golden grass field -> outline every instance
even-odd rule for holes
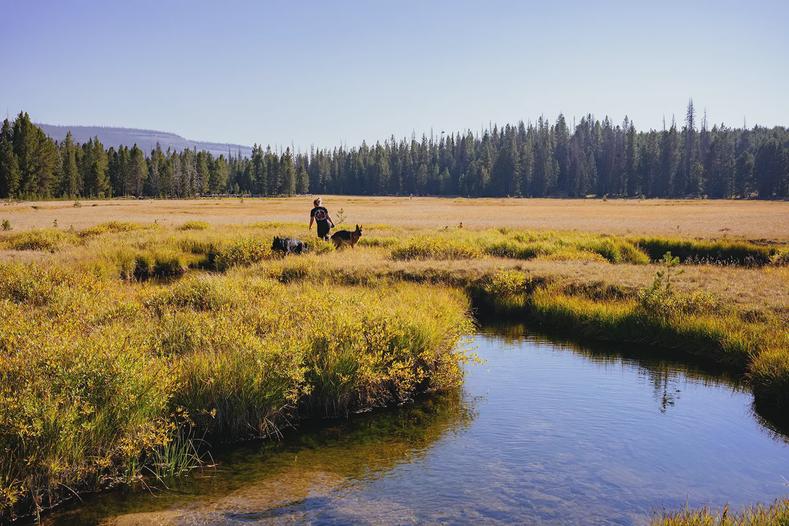
[[[527,229],[572,230],[601,233],[657,235],[708,238],[727,238],[789,242],[789,202],[771,201],[697,200],[608,200],[487,198],[380,197],[324,196],[324,203],[335,216],[340,209],[345,211],[346,223],[379,224],[418,228],[453,227],[462,222],[468,228],[510,227]],[[5,203],[0,207],[0,220],[7,218],[15,229],[50,227],[56,219],[61,227],[73,226],[78,229],[113,220],[176,225],[191,220],[199,220],[214,224],[245,224],[265,221],[306,222],[312,205],[312,196],[286,198],[233,198],[186,200],[137,200],[123,199],[80,202],[80,208],[70,201],[21,202]]]
[[[337,221],[340,210],[344,211],[345,221],[341,228],[351,228],[357,223],[364,225],[367,238],[381,234],[380,226],[396,226],[405,230],[430,231],[447,227],[454,229],[461,223],[468,230],[500,227],[707,239],[742,239],[786,245],[789,241],[789,202],[701,200],[644,200],[492,199],[326,196],[323,201]],[[234,198],[183,200],[115,200],[81,201],[78,208],[70,201],[4,203],[0,208],[0,220],[9,219],[14,231],[51,227],[56,220],[61,229],[80,229],[111,221],[151,223],[175,227],[189,221],[203,221],[213,225],[250,225],[262,222],[304,223],[305,228],[301,234],[290,226],[288,233],[307,238],[315,235],[306,229],[312,197],[286,198]],[[329,267],[352,267],[361,273],[385,266],[393,270],[418,267],[437,267],[460,273],[480,273],[497,268],[516,267],[571,282],[585,283],[590,281],[613,282],[631,288],[643,287],[652,280],[655,270],[649,265],[619,265],[613,275],[609,264],[590,261],[561,260],[547,261],[539,259],[524,261],[497,258],[467,261],[393,262],[376,251],[360,254],[331,257],[322,263]],[[712,265],[688,266],[677,278],[679,288],[706,290],[743,306],[783,311],[789,308],[789,267],[758,269]],[[0,246],[0,261],[27,261],[53,257],[41,252],[5,250]],[[70,257],[78,257],[85,247],[75,247]],[[65,255],[61,253],[53,260],[62,261]]]
[[[228,440],[278,433],[278,426],[297,425],[300,418],[343,415],[352,410],[403,403],[424,390],[448,390],[462,381],[461,365],[468,357],[456,344],[472,329],[470,305],[478,312],[527,320],[566,335],[593,340],[669,348],[725,366],[747,377],[757,399],[786,411],[789,402],[789,202],[383,198],[329,196],[324,201],[341,229],[362,223],[365,232],[357,247],[336,249],[307,229],[311,198],[14,202],[0,205],[0,219],[11,226],[0,234],[0,453],[0,507],[0,520],[55,505],[68,494],[62,487],[90,491],[119,483],[134,483],[153,468],[166,477],[184,473],[194,464],[189,433],[212,433]],[[274,235],[298,236],[312,247],[307,255],[283,256],[271,250]]]

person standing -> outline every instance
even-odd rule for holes
[[[328,241],[329,230],[335,226],[326,208],[322,206],[322,199],[319,197],[314,200],[314,207],[310,213],[310,220],[309,229],[311,230],[314,221],[317,226],[317,234],[319,238]]]

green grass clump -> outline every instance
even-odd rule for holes
[[[764,350],[755,358],[749,370],[750,381],[757,401],[765,403],[785,412],[789,407],[789,351],[789,336],[784,332],[782,346]]]
[[[232,283],[209,276],[200,276],[192,278],[187,278],[168,288],[161,291],[147,302],[147,305],[160,312],[167,307],[172,307],[182,309],[190,309],[200,311],[215,311],[233,305],[234,295],[238,293],[237,287]]]
[[[528,260],[540,256],[550,255],[556,252],[557,248],[549,243],[543,242],[530,242],[526,243],[513,239],[507,239],[494,242],[486,246],[485,250],[487,254],[497,257]]]
[[[710,241],[687,240],[655,237],[637,239],[636,244],[654,261],[661,259],[666,252],[670,252],[684,263],[691,263],[696,262],[753,266],[760,266],[769,264],[778,251],[775,247],[766,247],[740,241],[730,241],[726,240]]]
[[[225,271],[234,266],[247,266],[272,257],[270,242],[256,238],[248,237],[225,241],[221,241],[208,244],[205,248],[206,249],[204,266],[210,270]]]
[[[484,253],[481,247],[469,240],[440,236],[420,236],[408,240],[391,250],[391,257],[395,260],[419,260],[432,259],[443,260],[474,259],[483,257]]]
[[[605,237],[581,242],[577,245],[579,249],[598,254],[610,262],[615,263],[646,264],[650,262],[650,257],[632,243],[624,239],[608,237]]]
[[[83,238],[88,238],[105,234],[111,234],[127,232],[138,230],[154,228],[155,225],[146,225],[132,222],[116,221],[109,221],[79,231],[79,236]]]
[[[172,283],[126,282],[32,264],[0,265],[0,520],[49,506],[72,493],[139,478],[145,472],[167,477],[188,470],[199,456],[188,437],[207,435],[214,442],[269,435],[306,417],[343,415],[355,410],[401,403],[421,392],[448,389],[460,383],[463,354],[455,349],[460,337],[470,329],[466,302],[460,292],[440,287],[426,288],[401,284],[379,289],[302,282],[288,285],[256,275],[252,270],[189,277]]]
[[[727,505],[720,511],[713,511],[706,507],[698,510],[685,509],[679,512],[665,514],[652,520],[652,526],[784,526],[789,524],[789,498],[777,501],[770,505],[758,505],[747,508],[739,512],[731,512]]]
[[[169,278],[178,277],[184,274],[188,269],[188,262],[183,254],[176,252],[161,251],[159,252],[146,252],[138,254],[135,258],[134,263],[133,277],[138,280],[145,280],[153,278]]]
[[[177,227],[177,230],[183,231],[194,230],[205,230],[210,227],[209,223],[202,221],[188,221]]]
[[[7,248],[14,250],[28,250],[49,251],[53,252],[59,249],[63,245],[74,241],[75,237],[72,233],[54,228],[49,228],[45,229],[35,229],[12,234],[1,239],[0,243]]]

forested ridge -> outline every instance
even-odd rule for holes
[[[352,148],[312,149],[308,152],[281,151],[255,144],[250,157],[218,155],[187,149],[179,152],[157,148],[147,153],[136,146],[106,149],[97,138],[79,145],[68,134],[63,141],[52,141],[23,111],[14,121],[4,120],[0,136],[0,198],[106,197],[123,196],[178,197],[223,194],[281,195],[316,193],[379,195],[546,196],[708,197],[713,198],[754,197],[765,199],[785,199],[789,192],[789,132],[786,127],[731,128],[723,125],[707,126],[706,117],[699,119],[691,100],[682,125],[673,121],[660,130],[639,131],[627,117],[621,125],[587,115],[571,128],[562,114],[552,123],[541,117],[535,122],[492,127],[478,133],[454,133],[390,140]]]

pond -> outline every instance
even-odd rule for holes
[[[218,467],[202,470],[165,490],[118,490],[88,498],[47,518],[47,524],[264,524],[297,523],[328,524],[368,523],[387,524],[531,523],[550,524],[645,524],[657,512],[704,505],[736,507],[789,495],[789,448],[785,436],[768,428],[752,410],[752,395],[737,380],[664,360],[630,357],[633,349],[616,352],[586,348],[530,335],[522,328],[511,327],[506,331],[484,332],[472,337],[472,346],[483,363],[468,365],[464,387],[457,392],[425,398],[410,406],[311,425],[280,440],[249,443],[214,452]]]

